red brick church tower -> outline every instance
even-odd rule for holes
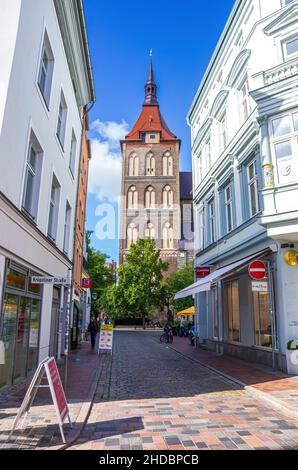
[[[169,263],[169,273],[176,269],[179,252],[180,230],[180,201],[179,168],[180,141],[169,129],[161,113],[157,97],[157,86],[154,80],[152,61],[150,56],[150,62],[148,79],[145,85],[145,98],[140,116],[129,134],[121,141],[122,157],[122,195],[120,221],[120,235],[119,258],[120,264],[125,261],[125,256],[131,244],[141,238],[149,237],[155,240],[157,248],[161,250],[162,259]]]

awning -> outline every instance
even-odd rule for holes
[[[188,308],[177,313],[178,316],[189,315],[195,315],[195,307],[193,306],[189,308]]]
[[[197,281],[186,288],[178,292],[175,296],[175,300],[187,297],[196,294],[200,292],[209,291],[211,288],[211,284],[217,281],[224,276],[238,268],[246,264],[253,259],[272,251],[269,247],[268,249],[262,251],[254,254],[248,257],[242,259],[236,262],[221,268],[220,268],[204,278]]]

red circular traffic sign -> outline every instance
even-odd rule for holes
[[[260,280],[265,278],[266,276],[266,266],[264,262],[259,260],[256,260],[251,263],[250,264],[248,268],[248,272],[251,278],[256,280]]]

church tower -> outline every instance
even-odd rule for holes
[[[161,114],[157,97],[157,86],[154,79],[152,60],[151,55],[148,77],[145,87],[145,97],[140,115],[130,133],[121,141],[122,159],[122,198],[121,203],[119,260],[121,265],[125,261],[125,257],[131,245],[139,239],[149,237],[155,240],[157,249],[161,250],[162,259],[169,264],[169,273],[176,270],[180,236],[180,207],[179,164],[180,141],[170,130]]]

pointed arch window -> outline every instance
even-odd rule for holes
[[[173,158],[169,152],[167,152],[163,157],[163,176],[173,176]]]
[[[127,228],[127,249],[130,249],[132,243],[136,243],[138,239],[138,228],[135,223],[130,223]]]
[[[155,228],[153,224],[150,222],[147,223],[146,232],[146,238],[151,238],[149,239],[154,240],[156,236]]]
[[[129,156],[128,173],[129,176],[138,176],[139,174],[139,157],[134,153]]]
[[[172,209],[174,201],[173,200],[173,192],[170,186],[168,185],[164,187],[163,192],[163,208],[166,209]]]
[[[151,153],[150,153],[146,155],[146,169],[145,169],[147,177],[148,176],[155,176],[155,158],[153,154]]]
[[[127,200],[127,208],[130,209],[138,209],[138,193],[135,186],[131,186],[128,191]]]
[[[145,194],[145,208],[148,209],[154,209],[155,207],[155,192],[153,187],[151,186],[150,186],[146,189]]]
[[[168,222],[164,224],[163,231],[163,248],[166,249],[173,249],[174,245],[173,234],[173,229],[172,225]]]

